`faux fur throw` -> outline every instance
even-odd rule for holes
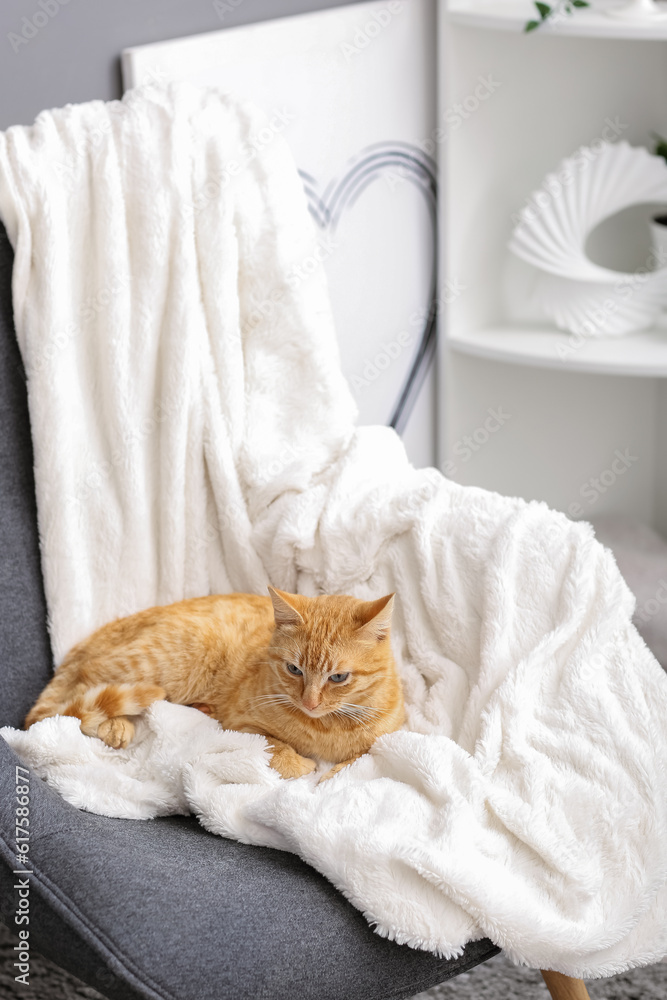
[[[447,956],[459,954],[466,941],[487,935],[518,962],[591,978],[657,960],[667,952],[667,678],[632,626],[633,600],[609,552],[596,542],[592,530],[540,505],[456,485],[433,470],[413,470],[396,435],[387,428],[355,428],[355,409],[340,368],[322,271],[299,178],[281,136],[245,105],[215,92],[183,87],[131,92],[121,103],[70,106],[0,135],[0,212],[16,251],[13,290],[17,332],[28,376],[44,575],[56,661],[77,640],[114,616],[205,592],[265,591],[267,583],[308,594],[344,592],[366,599],[397,591],[394,645],[405,683],[409,719],[403,730],[381,738],[366,757],[319,787],[316,774],[286,782],[268,767],[265,739],[227,731],[195,710],[158,702],[148,713],[134,746],[119,752],[81,734],[74,718],[47,719],[26,733],[3,729],[4,738],[71,803],[102,814],[138,818],[191,811],[214,833],[295,852],[329,878],[384,936]]]

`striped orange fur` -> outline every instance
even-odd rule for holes
[[[397,730],[405,720],[401,685],[391,649],[390,634],[393,594],[367,603],[348,596],[303,597],[269,588],[270,597],[236,593],[196,598],[163,607],[155,607],[107,624],[69,652],[25,719],[25,726],[58,714],[79,717],[82,731],[115,747],[127,747],[134,735],[133,719],[155,700],[163,699],[196,707],[215,717],[226,729],[263,734],[272,746],[271,765],[285,777],[295,777],[313,771],[320,760],[334,763],[327,777],[365,753],[379,735]]]

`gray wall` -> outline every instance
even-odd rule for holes
[[[30,124],[41,110],[94,99],[113,99],[121,96],[119,54],[124,47],[225,28],[281,16],[343,5],[356,0],[0,0],[0,131],[14,124]]]

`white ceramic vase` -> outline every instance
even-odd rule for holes
[[[510,250],[537,270],[534,291],[535,299],[540,308],[559,328],[587,336],[618,335],[650,326],[667,304],[667,266],[654,271],[655,255],[632,273],[622,273],[596,264],[586,255],[586,243],[591,232],[604,220],[633,205],[667,202],[667,163],[642,147],[635,148],[624,142],[583,148],[562,163],[556,172],[547,176],[539,190],[533,193],[522,211],[509,243]]]
[[[651,231],[652,245],[656,269],[664,267],[667,267],[667,215],[656,217],[651,224]],[[660,221],[656,220],[660,217]]]

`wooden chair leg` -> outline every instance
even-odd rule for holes
[[[548,971],[542,970],[542,975],[544,979],[553,1000],[590,1000],[588,991],[583,980],[567,976],[555,971]]]

